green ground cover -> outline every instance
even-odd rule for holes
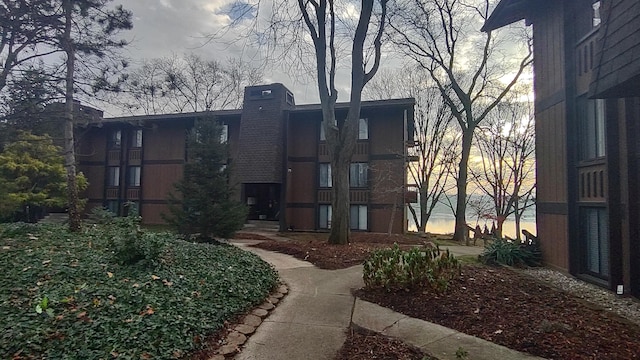
[[[161,359],[180,358],[201,347],[204,338],[223,326],[224,321],[262,301],[277,282],[277,274],[270,266],[254,255],[228,245],[195,244],[176,239],[171,233],[144,232],[132,223],[111,224],[105,225],[89,225],[79,234],[71,234],[61,226],[18,224],[0,225],[0,268],[3,273],[0,279],[0,358],[99,359]]]

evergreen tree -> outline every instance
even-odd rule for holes
[[[16,219],[21,220],[36,220],[33,215],[39,209],[54,207],[63,207],[67,206],[66,187],[66,177],[61,149],[53,144],[51,137],[47,135],[41,136],[19,131],[15,141],[7,145],[0,155],[0,218],[8,220]],[[83,175],[79,174],[76,179],[80,189],[86,188],[87,182]]]
[[[229,168],[226,164],[228,157],[228,147],[225,141],[221,141],[222,128],[214,118],[197,119],[188,139],[188,161],[185,166],[183,179],[174,185],[177,195],[172,192],[169,196],[169,204],[170,214],[164,218],[181,233],[190,236],[198,234],[197,239],[204,242],[212,242],[212,237],[231,238],[236,231],[241,229],[246,219],[247,209],[243,204],[233,199],[234,190],[229,180]]]

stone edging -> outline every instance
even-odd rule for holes
[[[222,342],[221,346],[209,360],[222,360],[231,358],[239,352],[242,345],[244,345],[248,338],[253,334],[263,321],[288,292],[288,287],[282,283],[273,293],[269,295],[263,303],[255,308],[248,314],[241,318],[240,322],[229,327],[230,331]]]

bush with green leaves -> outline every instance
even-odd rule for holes
[[[447,251],[443,252],[437,247],[412,248],[408,251],[401,250],[396,243],[392,248],[376,250],[364,262],[363,277],[366,288],[383,288],[387,290],[394,290],[412,288],[426,288],[440,292],[447,289],[451,280],[460,273],[460,266],[456,258]]]
[[[541,266],[542,255],[538,240],[532,240],[528,243],[521,243],[514,241],[508,241],[504,239],[498,239],[487,245],[481,255],[479,255],[479,260],[483,263],[490,265],[525,266]]]
[[[171,233],[143,233],[141,239],[152,236],[167,245],[157,261],[146,266],[130,266],[113,261],[111,236],[123,232],[118,224],[91,225],[79,233],[71,233],[62,225],[8,226],[0,226],[0,265],[4,272],[0,280],[0,339],[0,359],[22,358],[27,359],[182,359],[207,345],[202,341],[223,327],[225,322],[260,303],[277,284],[277,274],[273,268],[253,254],[229,245],[195,244],[176,239]]]

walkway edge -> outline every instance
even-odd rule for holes
[[[416,346],[426,353],[434,356],[441,360],[457,360],[456,352],[460,347],[468,353],[467,359],[472,360],[534,360],[543,358],[524,353],[475,337],[432,323],[423,320],[412,318],[384,307],[356,298],[352,322],[357,326],[392,337],[397,338],[409,344]]]

